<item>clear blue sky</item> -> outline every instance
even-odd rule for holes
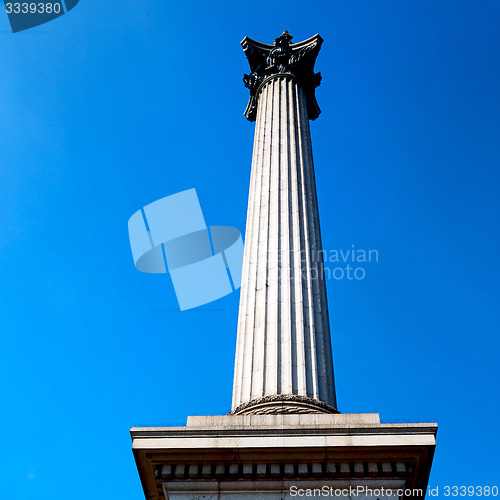
[[[0,13],[1,64],[0,69],[0,362],[2,450],[0,461],[0,497],[44,500],[71,499],[141,499],[143,495],[131,450],[129,427],[139,425],[184,425],[188,414],[225,414],[230,408],[239,293],[200,308],[180,313],[169,278],[142,274],[134,269],[127,234],[127,218],[147,203],[188,188],[196,188],[208,224],[234,226],[244,231],[254,125],[242,116],[249,95],[241,80],[248,67],[239,42],[246,35],[268,44],[286,28],[298,42],[318,32],[325,41],[316,65],[324,80],[316,95],[323,112],[312,128],[324,249],[370,248],[379,250],[379,262],[368,265],[364,281],[328,281],[339,410],[343,412],[379,412],[384,421],[437,420],[441,429],[430,484],[492,484],[498,479],[499,281],[500,46],[499,41],[500,2],[495,1],[322,1],[186,2],[123,0],[116,2],[81,1],[74,10],[49,24],[12,35],[6,15]]]

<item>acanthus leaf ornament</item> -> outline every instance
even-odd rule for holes
[[[314,65],[323,41],[319,34],[297,44],[291,44],[292,37],[286,30],[281,36],[275,39],[273,45],[263,44],[247,37],[241,42],[252,72],[243,76],[244,85],[250,90],[250,99],[244,114],[249,121],[255,121],[256,117],[259,91],[269,78],[281,75],[296,79],[302,87],[306,95],[308,115],[309,119],[315,120],[321,112],[315,97],[315,88],[319,86],[321,81],[321,73],[314,73]]]

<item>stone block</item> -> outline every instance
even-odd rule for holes
[[[207,479],[212,477],[212,468],[211,464],[204,464],[202,467],[202,472],[201,470],[202,477]]]
[[[369,463],[368,464],[368,475],[371,477],[376,477],[379,475],[377,463],[371,462]]]
[[[301,477],[306,477],[309,475],[308,466],[306,463],[302,463],[298,464],[298,476]]]
[[[162,466],[161,475],[163,479],[165,479],[170,478],[172,474],[172,465],[164,465]]]
[[[277,478],[281,476],[281,472],[280,465],[278,464],[272,464],[270,467],[270,476],[274,478]]]
[[[266,477],[266,464],[258,464],[257,466],[257,470],[256,472],[257,478],[261,479]]]
[[[238,468],[239,470],[238,464],[230,464],[229,469],[229,476],[232,478],[237,478],[238,476]]]
[[[198,464],[190,464],[188,470],[188,477],[192,479],[197,478],[198,476]]]
[[[382,465],[382,475],[386,476],[390,476],[393,474],[392,469],[391,463],[389,462],[384,462],[380,465]]]
[[[326,467],[326,474],[329,476],[335,476],[337,472],[337,468],[335,463],[328,463]]]
[[[185,475],[185,468],[186,468],[185,464],[177,464],[175,467],[175,478],[178,479],[183,479]]]
[[[284,476],[288,478],[291,478],[295,476],[294,465],[292,464],[285,464],[284,467]]]
[[[350,475],[350,468],[349,463],[343,462],[341,463],[340,464],[340,475],[343,477],[349,477]]]
[[[313,463],[311,466],[311,472],[313,477],[322,477],[323,475],[322,464],[320,463]]]
[[[396,473],[399,475],[405,475],[406,473],[406,464],[403,462],[397,462],[396,465]]]
[[[358,477],[360,477],[364,476],[364,468],[363,463],[357,462],[355,463],[354,464],[354,475]]]
[[[225,465],[223,464],[217,464],[216,467],[215,474],[216,478],[223,478],[225,475]]]
[[[242,468],[242,471],[243,477],[247,478],[251,478],[253,474],[253,468],[252,464],[244,464]]]

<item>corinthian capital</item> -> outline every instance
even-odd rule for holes
[[[281,75],[295,78],[302,87],[306,95],[308,115],[309,119],[315,120],[321,112],[315,97],[315,88],[321,83],[321,74],[313,72],[315,61],[323,41],[319,34],[299,43],[291,44],[292,36],[286,31],[274,41],[273,45],[267,45],[245,37],[241,43],[250,66],[250,73],[244,75],[243,80],[246,86],[250,91],[250,99],[244,114],[249,121],[255,121],[256,117],[259,89],[266,80],[277,75]]]

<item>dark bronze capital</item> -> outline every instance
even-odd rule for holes
[[[303,89],[306,95],[308,116],[310,120],[315,120],[321,112],[315,97],[315,88],[321,84],[321,73],[314,73],[314,65],[323,41],[318,34],[302,42],[294,44],[291,43],[292,37],[286,30],[281,36],[276,39],[272,45],[267,45],[245,37],[241,43],[250,66],[250,73],[243,76],[244,85],[250,90],[250,99],[244,114],[249,121],[255,121],[257,109],[258,91],[267,78],[280,74],[295,78]]]

